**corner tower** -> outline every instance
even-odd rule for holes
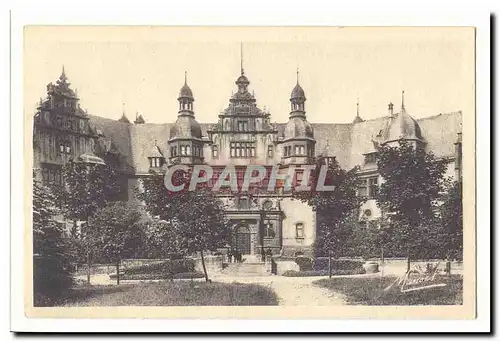
[[[198,164],[203,163],[203,147],[201,127],[195,119],[193,106],[194,100],[193,92],[187,83],[187,73],[185,73],[185,82],[180,91],[178,99],[179,105],[178,117],[175,123],[170,130],[170,138],[168,142],[170,154],[169,162],[174,163],[179,162],[185,164]]]
[[[299,82],[299,73],[297,70],[297,82],[291,93],[290,101],[291,105],[291,110],[289,118],[284,131],[282,143],[283,148],[282,161],[283,164],[308,164],[312,163],[315,152],[315,143],[314,134],[312,126],[306,119],[305,104],[306,98],[305,93]]]

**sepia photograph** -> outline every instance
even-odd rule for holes
[[[28,317],[229,318],[332,318],[475,318],[475,117],[475,27],[247,27],[103,26],[25,26],[23,30],[23,93],[25,132],[26,194],[24,238],[25,312]]]

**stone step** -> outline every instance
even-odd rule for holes
[[[232,275],[244,276],[245,275],[270,275],[270,265],[262,262],[256,263],[250,263],[244,262],[246,263],[230,263],[222,272],[223,274]]]

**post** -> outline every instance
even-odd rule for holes
[[[90,286],[91,284],[90,279],[91,275],[90,271],[91,263],[90,251],[87,251],[87,286]]]
[[[264,241],[264,223],[263,223],[265,215],[264,210],[263,208],[261,211],[260,223],[259,228],[260,226],[259,232],[260,230],[260,235],[261,253],[261,258],[262,262],[265,262],[265,258]]]
[[[332,259],[331,251],[329,248],[329,265],[328,263],[329,271],[329,278],[333,277],[332,276],[332,262],[331,258]]]
[[[207,273],[206,266],[205,264],[203,251],[200,251],[201,259],[204,273],[206,282],[209,282],[208,274]]]
[[[118,257],[116,265],[117,281],[117,285],[121,284],[120,283],[120,260]]]
[[[405,271],[409,272],[410,270],[410,262],[411,264],[410,257],[410,247],[408,247],[407,250],[407,270]]]

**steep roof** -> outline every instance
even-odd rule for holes
[[[118,121],[95,116],[90,116],[90,122],[93,127],[101,131],[105,138],[111,139],[121,155],[123,155],[127,170],[140,174],[146,174],[150,168],[148,159],[156,144],[160,150],[167,153],[166,158],[168,158],[168,141],[170,137],[170,131],[173,123],[160,124],[148,123],[140,125],[125,124]],[[364,161],[364,154],[376,151],[372,141],[382,129],[387,121],[387,117],[381,117],[354,124],[318,123],[311,123],[314,131],[314,137],[316,141],[316,155],[322,155],[335,156],[342,167],[349,169],[357,165],[362,165]],[[451,113],[441,114],[416,120],[421,130],[422,136],[426,143],[427,150],[431,151],[439,158],[454,157],[454,143],[457,138],[457,133],[461,132],[462,112],[453,112]],[[202,136],[207,136],[207,131],[213,127],[214,123],[200,123]],[[278,136],[282,136],[286,123],[278,123],[274,125],[278,131]]]

